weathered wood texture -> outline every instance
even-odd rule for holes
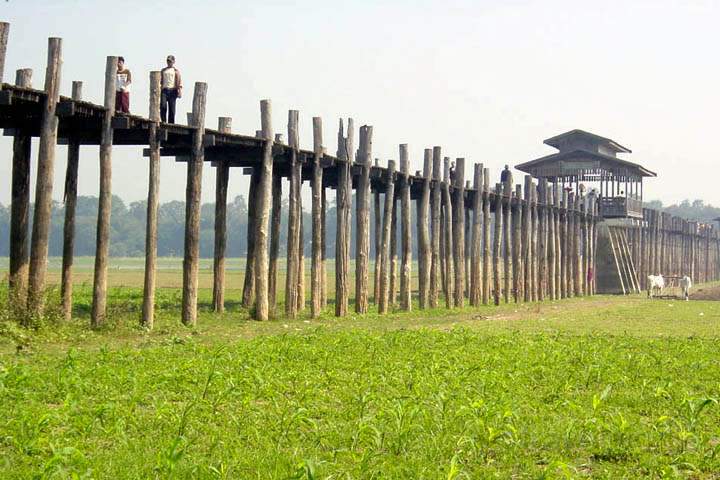
[[[502,255],[503,265],[503,299],[505,303],[509,303],[510,295],[512,288],[513,269],[512,246],[512,238],[511,211],[513,180],[511,173],[508,171],[505,179],[502,183],[503,209]]]
[[[160,119],[161,73],[157,71],[150,72],[149,118],[152,122],[149,131],[149,147],[150,151],[149,162],[148,200],[147,199],[146,222],[145,251],[145,264],[142,315],[141,324],[147,329],[152,329],[154,325],[154,317],[156,278],[156,266],[158,237],[157,230],[159,199],[160,173],[160,144],[157,137]]]
[[[227,237],[227,192],[229,176],[229,166],[228,162],[221,162],[216,165],[215,202],[214,237],[213,280],[213,291],[212,302],[214,311],[220,313],[224,312],[225,272],[225,257]],[[224,133],[230,133],[231,129],[231,118],[227,117],[220,117],[218,121],[218,130]]]
[[[30,195],[31,136],[20,128],[14,135],[13,145],[10,217],[9,273],[8,277],[10,300],[12,305],[22,304],[25,299],[26,294],[28,270],[28,229],[29,225]],[[21,87],[32,88],[32,69],[21,69],[16,72],[16,85]],[[0,54],[4,63],[4,50],[6,46],[9,24],[2,22],[0,26]]]
[[[411,266],[412,262],[411,239],[411,206],[409,176],[409,162],[407,146],[405,143],[400,146],[400,192],[401,214],[401,254],[400,277],[400,288],[399,297],[400,309],[408,311],[411,309]]]
[[[522,259],[522,185],[516,185],[512,206],[511,218],[512,224],[512,242],[513,274],[513,299],[516,304],[523,300],[522,285],[523,273]]]
[[[495,306],[500,304],[501,290],[501,268],[500,270],[503,224],[503,185],[497,182],[495,189],[495,213],[493,251],[493,297]]]
[[[441,212],[441,172],[442,164],[441,147],[435,146],[432,153],[431,214],[431,255],[430,278],[428,297],[428,304],[430,308],[436,308],[438,303],[438,298],[440,287],[440,274],[442,270],[440,248],[442,235]]]
[[[483,168],[482,203],[483,201],[483,228],[482,226],[483,246],[482,273],[482,301],[483,305],[487,305],[490,300],[490,292],[491,288],[490,281],[491,257],[491,228],[490,205],[490,176],[488,168]]]
[[[8,40],[9,36],[10,24],[7,22],[0,22],[0,85],[4,80],[4,73],[6,56]]]
[[[465,158],[457,158],[455,166],[453,182],[454,186],[453,213],[453,235],[455,270],[454,297],[454,306],[459,307],[464,307],[465,283],[465,212],[464,197],[465,193],[464,176],[464,172]]]
[[[100,151],[100,171],[97,226],[96,233],[96,245],[91,316],[91,325],[96,328],[104,324],[106,312],[107,294],[107,269],[109,252],[110,230],[110,221],[112,197],[112,151],[113,137],[112,120],[115,110],[115,94],[118,57],[108,56],[106,60],[104,105],[106,109],[102,124]]]
[[[29,310],[35,314],[41,313],[43,307],[42,301],[47,265],[54,173],[55,147],[57,140],[58,118],[56,114],[56,106],[59,98],[62,40],[58,38],[49,38],[48,43],[48,55],[44,89],[46,94],[40,126],[40,136],[38,148],[38,163],[35,187],[35,197],[29,265],[28,292],[27,299]]]
[[[194,127],[192,151],[187,167],[185,225],[185,238],[183,268],[182,321],[185,325],[194,326],[197,320],[198,272],[199,266],[200,226],[200,216],[202,169],[204,161],[204,154],[203,139],[205,127],[205,111],[207,95],[207,84],[202,82],[195,82],[192,109],[192,126]]]
[[[443,193],[444,236],[445,272],[444,288],[446,304],[447,309],[455,307],[454,296],[454,274],[453,217],[453,209],[450,191],[450,184],[451,180],[450,171],[450,158],[445,156],[444,160],[443,181],[442,185]]]
[[[353,119],[348,119],[347,137],[345,134],[342,119],[339,124],[337,158],[338,162],[338,179],[336,193],[336,205],[337,219],[336,223],[335,262],[335,315],[339,317],[347,315],[349,296],[350,218],[350,211],[352,200],[352,182],[351,171],[354,152],[354,130]]]
[[[323,173],[321,164],[321,160],[323,155],[322,138],[322,121],[320,117],[313,117],[313,126],[314,150],[312,181],[312,243],[311,288],[311,314],[313,318],[317,318],[320,314],[322,306],[321,290],[322,274],[322,208],[322,191]]]
[[[359,146],[357,162],[359,163],[360,171],[357,182],[356,211],[356,273],[355,277],[356,285],[355,311],[362,314],[367,313],[369,306],[369,272],[370,238],[370,173],[372,157],[372,126],[361,126],[359,133]]]
[[[280,240],[280,233],[282,209],[282,176],[273,170],[271,192],[271,209],[270,232],[269,266],[268,273],[268,302],[270,315],[275,315],[277,304],[277,290],[278,264]],[[275,134],[277,139],[280,134]]]
[[[63,248],[61,278],[61,293],[63,314],[66,321],[72,318],[72,293],[73,289],[72,272],[74,253],[75,218],[77,199],[77,189],[80,143],[77,138],[69,138],[68,143],[68,150],[66,171],[64,187],[64,197],[65,215],[63,227]],[[82,100],[82,82],[74,81],[72,87],[72,99],[78,101]]]
[[[382,314],[387,313],[390,302],[391,253],[390,249],[392,222],[394,202],[394,185],[395,161],[389,160],[385,179],[386,185],[383,215],[381,256],[380,293],[378,305],[378,311]]]
[[[300,204],[301,171],[302,167],[298,160],[299,140],[299,112],[291,109],[288,114],[288,143],[291,148],[290,153],[290,166],[288,214],[287,255],[286,277],[285,312],[289,318],[296,318],[299,309],[298,300],[299,280],[301,275],[300,271],[301,241],[299,234],[301,217]]]
[[[435,256],[433,249],[434,241],[431,241],[430,232],[430,185],[433,172],[432,161],[432,149],[424,149],[424,159],[421,197],[418,202],[417,217],[418,225],[417,232],[418,238],[419,302],[419,308],[424,309],[431,305],[431,298],[433,286],[431,276],[435,273],[433,270],[433,263]]]
[[[274,140],[271,117],[271,105],[269,100],[262,100],[260,104],[261,110],[261,123],[262,137],[264,141],[262,151],[262,162],[260,168],[260,176],[257,189],[256,207],[255,242],[255,263],[254,267],[255,283],[255,308],[253,314],[255,320],[263,321],[268,319],[270,315],[269,290],[269,268],[268,231],[271,206],[273,170],[273,157],[272,152]]]
[[[482,208],[482,188],[483,164],[474,164],[473,186],[476,192],[473,197],[472,210],[473,214],[472,225],[471,269],[470,280],[470,290],[469,301],[470,305],[475,306],[480,305],[482,298]]]
[[[255,295],[255,277],[254,273],[255,267],[255,235],[257,212],[257,194],[260,177],[260,172],[258,168],[253,168],[250,178],[248,193],[248,210],[246,252],[246,262],[241,303],[243,307],[248,308],[253,304]]]

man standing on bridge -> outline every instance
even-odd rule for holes
[[[116,112],[129,113],[129,96],[130,86],[132,79],[130,70],[126,68],[123,57],[119,55],[117,63],[116,86],[116,97],[115,108]]]
[[[168,66],[161,70],[161,99],[160,110],[162,122],[171,123],[175,123],[175,107],[177,98],[182,98],[182,82],[180,73],[178,69],[174,67],[175,59],[174,55],[168,55],[166,61]]]

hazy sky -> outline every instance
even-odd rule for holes
[[[130,111],[147,116],[148,71],[163,67],[166,54],[175,54],[187,89],[178,104],[181,120],[190,108],[194,81],[208,82],[208,126],[216,127],[218,116],[233,116],[233,131],[252,135],[259,126],[259,99],[272,99],[275,131],[286,133],[287,109],[300,109],[301,144],[311,148],[311,117],[323,117],[327,150],[335,153],[338,117],[353,117],[357,125],[374,125],[374,155],[383,161],[398,157],[398,143],[409,143],[413,170],[421,169],[423,149],[441,144],[444,154],[486,164],[497,179],[504,163],[514,165],[555,151],[541,140],[576,127],[612,138],[634,151],[624,157],[657,172],[659,177],[646,181],[646,199],[661,198],[665,204],[695,197],[720,205],[717,175],[720,86],[720,1],[559,1],[547,0],[462,1],[252,2],[216,1],[57,1],[13,0],[0,3],[1,19],[12,22],[4,81],[13,81],[16,68],[34,68],[34,86],[42,89],[48,36],[63,37],[62,94],[69,95],[72,80],[84,80],[84,99],[100,103],[106,55],[123,55],[134,76]],[[146,198],[148,168],[140,148],[116,147],[113,151],[113,192],[130,201]],[[169,158],[162,159],[161,200],[184,199],[185,167]],[[79,194],[98,195],[98,148],[82,147]],[[0,175],[7,186],[0,189],[0,203],[8,204],[10,196],[11,141],[1,137]],[[54,198],[61,199],[67,150],[57,147]],[[213,200],[214,172],[207,163],[203,173],[203,201]],[[247,184],[240,171],[231,172],[229,197],[246,191]]]

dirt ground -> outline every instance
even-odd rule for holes
[[[691,288],[690,295],[690,300],[720,300],[720,285],[714,284],[716,285],[700,285],[700,286]]]

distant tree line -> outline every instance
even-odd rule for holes
[[[678,204],[666,206],[659,200],[655,200],[645,203],[645,207],[663,211],[682,218],[708,223],[712,223],[714,219],[720,217],[720,207],[715,207],[709,204],[705,204],[704,200],[698,199],[691,201],[686,199]]]
[[[126,203],[120,197],[113,195],[112,205],[110,255],[117,257],[144,256],[145,239],[146,201]],[[185,201],[170,201],[160,205],[158,213],[158,256],[183,256],[184,235]],[[95,246],[98,199],[93,196],[79,196],[77,201],[76,220],[75,256],[94,256]],[[247,248],[247,233],[248,207],[244,197],[238,195],[227,206],[227,255],[231,257],[245,256]],[[213,258],[215,203],[205,203],[201,208],[200,256],[207,258]],[[53,203],[49,256],[62,256],[64,205],[58,201]],[[328,209],[326,213],[326,257],[335,258],[336,209],[334,205],[334,193],[328,194]],[[9,235],[10,207],[0,204],[0,256],[7,256],[9,252]],[[309,202],[304,202],[303,222],[305,255],[308,259],[311,252],[312,228]],[[288,202],[284,198],[281,211],[280,252],[283,257],[286,251]],[[371,256],[374,256],[373,233],[371,220]],[[355,240],[353,235],[350,254],[354,257]],[[354,198],[351,212],[354,212]]]

